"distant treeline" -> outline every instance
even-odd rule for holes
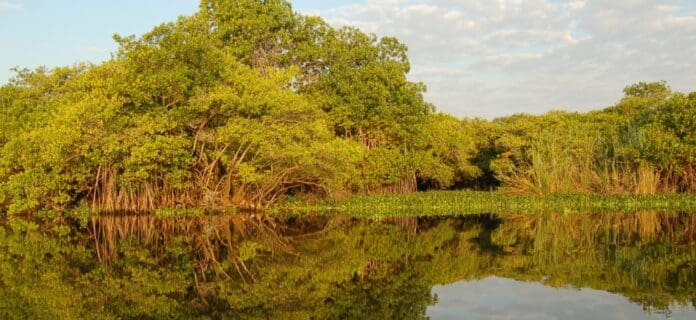
[[[19,214],[59,211],[76,206],[108,211],[139,211],[165,207],[264,207],[290,194],[340,198],[355,194],[400,193],[424,189],[467,188],[541,194],[564,193],[643,194],[696,191],[696,94],[673,93],[665,83],[639,83],[626,88],[624,100],[606,110],[582,114],[554,112],[542,116],[518,115],[493,120],[459,119],[438,112],[422,98],[426,85],[408,81],[409,64],[406,46],[393,37],[380,38],[351,27],[333,28],[320,18],[294,13],[286,0],[203,0],[198,13],[157,27],[142,36],[114,37],[120,46],[111,59],[99,65],[83,64],[55,69],[19,70],[10,83],[0,88],[0,211]]]

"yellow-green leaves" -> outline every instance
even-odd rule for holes
[[[333,28],[320,18],[296,14],[286,0],[202,0],[200,12],[157,27],[141,36],[114,36],[120,47],[112,59],[99,65],[81,64],[56,69],[18,70],[16,78],[0,89],[0,211],[16,214],[36,214],[43,210],[61,212],[81,204],[95,211],[148,211],[165,208],[261,208],[289,195],[344,196],[353,193],[383,193],[413,191],[419,188],[493,188],[499,185],[518,192],[603,192],[607,193],[693,191],[696,186],[696,134],[696,95],[673,94],[665,83],[641,83],[625,88],[626,98],[607,111],[584,114],[553,112],[543,116],[518,115],[490,121],[460,120],[434,112],[434,106],[424,101],[425,84],[408,81],[409,64],[406,46],[393,37],[380,38],[353,27]]]

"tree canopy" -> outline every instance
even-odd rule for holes
[[[665,82],[635,84],[625,89],[626,97],[615,106],[586,114],[555,112],[540,116],[518,115],[493,120],[459,119],[435,112],[435,107],[424,100],[425,85],[407,79],[410,68],[406,46],[394,38],[365,33],[354,27],[332,27],[319,17],[297,14],[288,1],[230,0],[203,0],[197,13],[158,26],[141,36],[114,36],[119,48],[108,61],[98,64],[80,64],[52,69],[18,70],[14,79],[0,89],[0,211],[12,214],[34,214],[44,211],[61,212],[69,208],[88,207],[96,211],[145,211],[160,208],[261,208],[289,195],[340,197],[358,193],[412,192],[420,188],[497,188],[524,193],[647,193],[696,191],[696,134],[696,94],[673,93]]]

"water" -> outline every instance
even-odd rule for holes
[[[564,288],[554,288],[546,286],[540,282],[521,281],[493,276],[481,280],[463,281],[448,285],[434,287],[432,292],[440,298],[436,305],[429,307],[427,314],[434,319],[586,319],[590,320],[603,319],[694,319],[694,309],[690,306],[671,305],[668,309],[645,310],[639,303],[634,303],[622,295],[588,288],[575,288],[571,286]]]
[[[112,216],[83,221],[64,221],[53,227],[14,220],[6,221],[0,233],[0,318],[134,318],[329,319],[670,319],[696,319],[696,214],[644,212],[640,213],[576,214],[487,214],[452,217],[362,219],[339,217],[280,218],[254,215],[159,219],[147,216]]]

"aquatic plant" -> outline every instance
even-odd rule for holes
[[[501,213],[523,213],[560,212],[564,213],[609,212],[668,211],[679,211],[696,212],[696,196],[684,194],[646,195],[619,195],[569,194],[535,195],[512,195],[499,192],[464,191],[431,191],[400,195],[384,195],[358,196],[345,200],[326,200],[322,201],[304,200],[300,198],[288,200],[273,207],[269,211],[276,214],[304,215],[309,214],[339,214],[368,217],[419,216],[442,215],[456,215],[477,214],[482,212]]]

